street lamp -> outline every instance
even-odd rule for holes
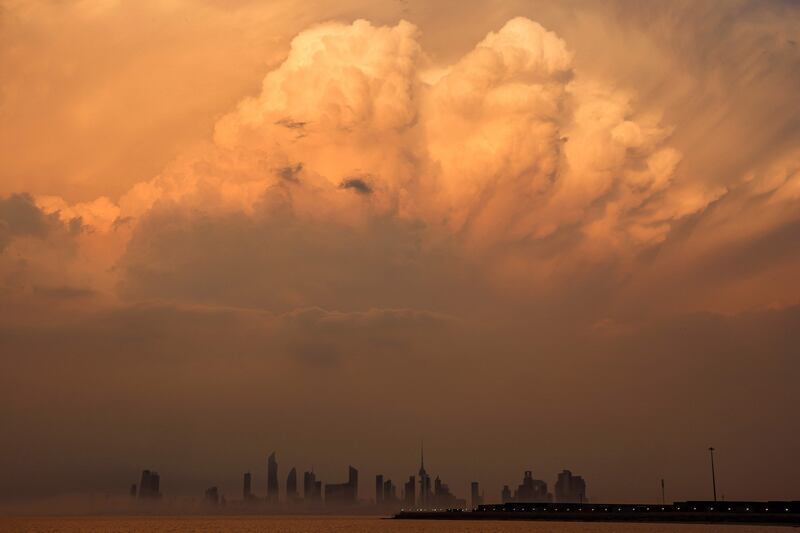
[[[714,454],[715,448],[709,447],[708,449],[710,453],[711,469],[712,477],[713,499],[715,503],[717,501],[716,490],[715,471],[714,458]]]

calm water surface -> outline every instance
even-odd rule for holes
[[[324,517],[205,517],[192,516],[188,517],[58,517],[0,518],[0,533],[173,533],[194,532],[203,533],[220,532],[243,533],[271,532],[280,533],[329,533],[339,532],[424,533],[433,532],[456,533],[512,533],[516,532],[545,533],[710,533],[718,532],[733,533],[788,533],[798,530],[784,527],[654,524],[612,524],[521,522],[398,521],[374,518]]]

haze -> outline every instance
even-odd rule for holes
[[[800,3],[789,1],[636,2],[426,1],[5,1],[0,3],[0,501],[7,503],[80,494],[124,494],[143,468],[159,470],[165,494],[198,496],[210,484],[236,495],[243,471],[253,471],[255,491],[264,492],[266,455],[276,450],[282,468],[314,469],[324,481],[343,481],[348,463],[361,471],[363,498],[377,472],[401,481],[418,468],[419,439],[426,439],[426,467],[464,497],[468,481],[479,480],[490,501],[528,470],[551,483],[563,467],[585,477],[593,501],[655,501],[662,477],[670,499],[710,498],[707,446],[717,447],[718,491],[729,499],[799,499],[800,298]]]

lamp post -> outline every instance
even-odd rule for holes
[[[717,501],[716,490],[715,471],[714,458],[714,454],[715,448],[709,447],[708,449],[710,453],[711,469],[712,477],[713,499],[715,503]]]

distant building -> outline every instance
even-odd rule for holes
[[[479,484],[476,480],[471,483],[471,508],[475,509],[483,503],[483,499],[480,493],[479,488]]]
[[[416,503],[416,481],[414,476],[412,474],[404,485],[404,499],[403,504],[405,508],[409,509],[415,507]]]
[[[321,482],[316,480],[316,476],[313,471],[310,472],[306,471],[303,478],[304,482],[303,489],[304,500],[307,504],[312,505],[321,503],[322,495]]]
[[[131,484],[129,492],[130,497],[135,498],[137,495],[137,486],[134,482],[134,484]]]
[[[159,498],[161,495],[159,491],[160,481],[160,477],[158,473],[150,470],[143,470],[140,478],[138,498],[143,499],[150,499]]]
[[[349,465],[348,474],[348,481],[340,484],[325,484],[325,501],[326,505],[346,505],[355,504],[357,500],[358,490],[358,470]]]
[[[252,473],[248,472],[243,474],[243,500],[248,501],[253,499],[253,495],[251,485],[252,479],[251,474]]]
[[[391,480],[386,480],[383,484],[383,499],[384,503],[392,504],[397,501],[397,496],[396,487]]]
[[[294,502],[298,500],[299,496],[297,486],[297,475],[296,468],[292,467],[287,477],[286,486],[286,500],[289,502]]]
[[[279,499],[278,472],[278,465],[276,459],[275,452],[273,452],[268,456],[267,467],[267,501],[273,503],[277,503]]]
[[[523,481],[518,487],[512,501],[530,503],[547,502],[552,501],[552,496],[548,491],[546,482],[539,480],[533,478],[532,471],[525,471]]]
[[[573,476],[570,470],[563,470],[558,476],[555,488],[555,493],[556,501],[560,502],[579,503],[583,503],[587,501],[586,496],[586,484],[584,480],[581,476]]]
[[[425,470],[424,465],[424,448],[421,446],[421,461],[420,468],[418,472],[419,480],[419,486],[420,488],[418,498],[418,506],[423,509],[429,507],[431,503],[431,482],[430,477]]]
[[[219,495],[218,488],[215,486],[209,488],[205,491],[204,498],[204,502],[211,505],[218,505],[220,500]]]
[[[376,505],[381,505],[384,501],[384,482],[383,475],[377,474],[375,480],[375,501]]]
[[[441,508],[448,509],[457,508],[462,509],[466,507],[466,501],[455,497],[450,490],[447,484],[441,481],[441,479],[437,476],[434,483],[434,491],[429,505],[434,508]]]
[[[502,490],[501,493],[501,499],[502,503],[507,503],[513,501],[513,497],[510,489],[508,485],[504,485]]]

